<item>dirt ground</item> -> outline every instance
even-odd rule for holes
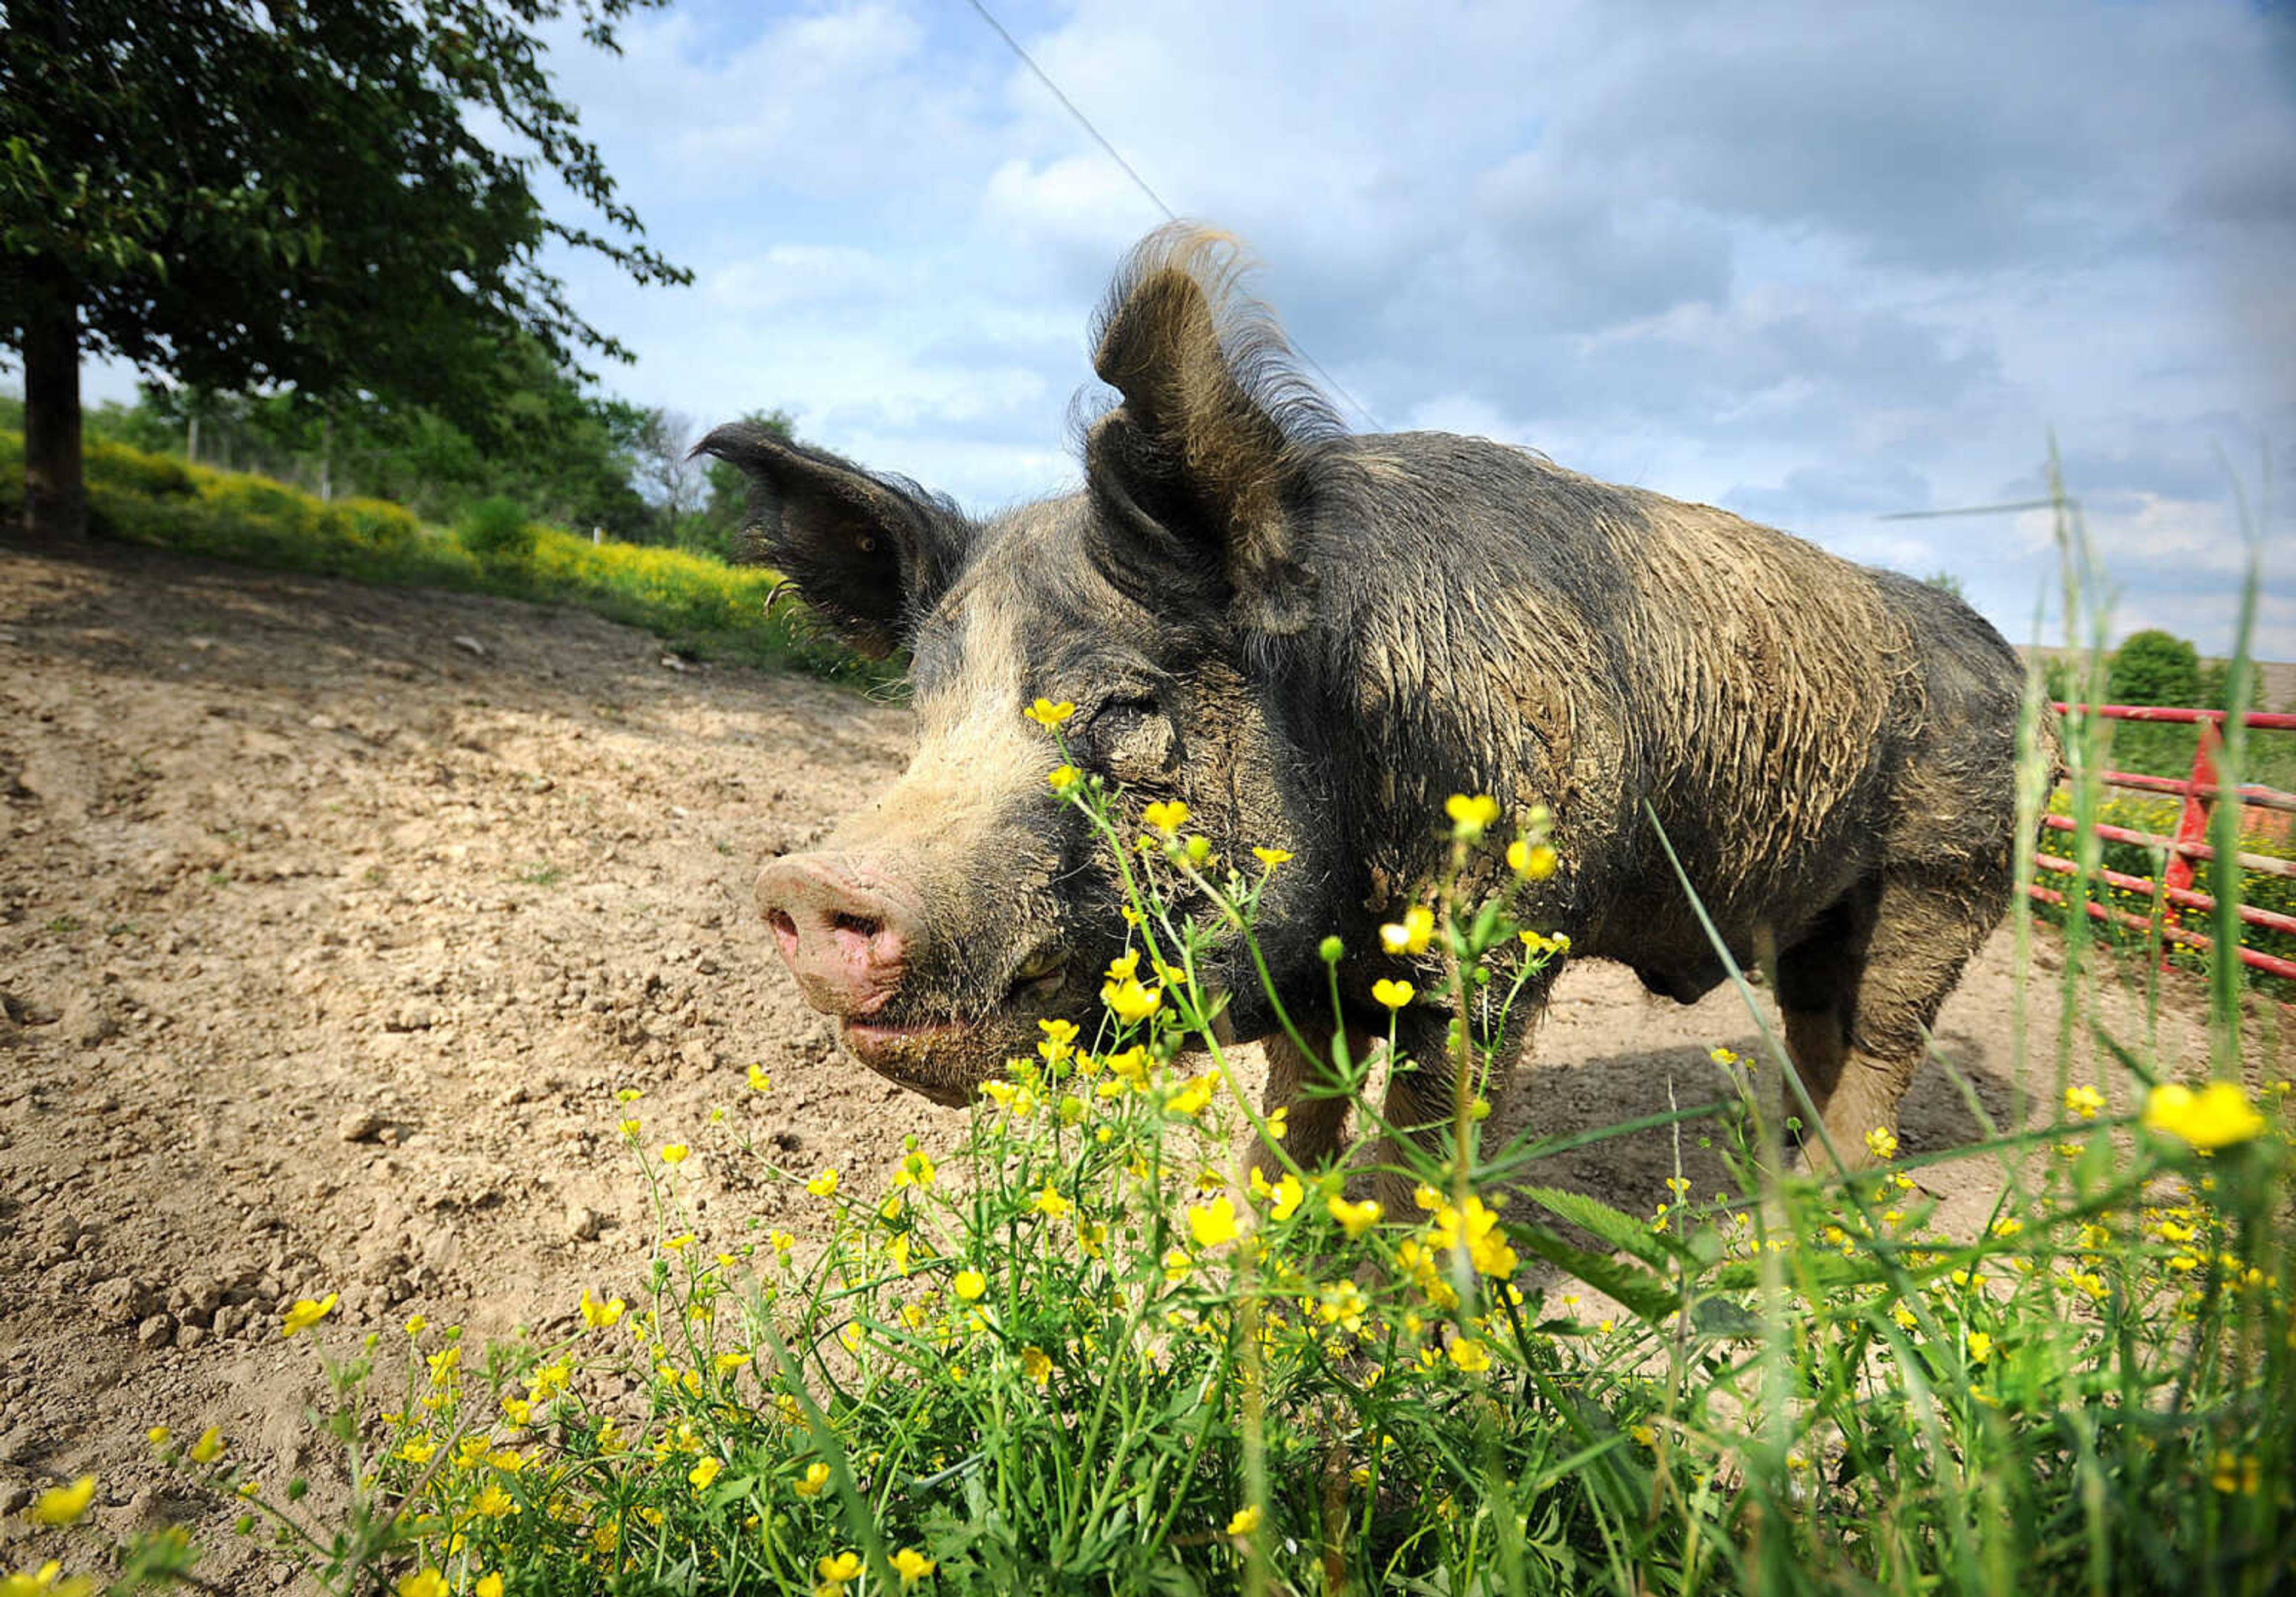
[[[844,1060],[775,962],[750,894],[760,862],[810,839],[899,768],[907,713],[815,681],[671,659],[652,638],[578,612],[263,573],[106,547],[68,561],[0,547],[0,1560],[16,1564],[29,1494],[54,1479],[98,1473],[100,1524],[119,1533],[187,1511],[148,1459],[147,1428],[222,1426],[266,1483],[336,1468],[303,1419],[321,1388],[310,1339],[282,1340],[279,1314],[297,1298],[340,1291],[343,1309],[317,1336],[339,1353],[417,1312],[483,1333],[570,1325],[582,1288],[630,1290],[652,1241],[644,1192],[614,1126],[627,1112],[697,1151],[685,1170],[707,1245],[735,1243],[754,1218],[802,1232],[819,1206],[759,1175],[740,1142],[798,1172],[834,1165],[865,1189],[882,1180],[910,1134],[945,1148],[964,1123]],[[1531,1070],[1501,1119],[1564,1132],[1716,1097],[1711,1044],[1753,1052],[1754,1028],[1726,989],[1688,1009],[1649,998],[1622,969],[1588,964],[1563,976]],[[1986,949],[1942,1017],[1939,1043],[1988,1115],[2005,1118],[2013,1101],[2013,985],[2006,933]],[[1675,1151],[1664,1136],[1581,1150],[1538,1173],[1636,1210],[1662,1200]],[[1908,1151],[1952,1147],[1979,1126],[1951,1072],[1929,1066],[1904,1110]],[[1980,1223],[1998,1169],[1974,1159],[1926,1173],[1949,1221]],[[289,1585],[288,1568],[227,1543],[206,1572],[233,1587]],[[2203,1055],[2190,993],[2163,1018],[2162,1054],[2197,1068]],[[2038,990],[2033,1036],[2054,1036],[2054,1007]],[[2106,1004],[2124,1036],[2142,1031],[2127,1004]],[[2277,1011],[2259,1015],[2280,1073]],[[775,1080],[762,1096],[744,1085],[753,1062]],[[1700,1187],[1716,1168],[1691,1150]]]

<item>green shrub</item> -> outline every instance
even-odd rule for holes
[[[527,563],[534,551],[537,532],[515,501],[498,496],[480,501],[467,508],[456,523],[455,533],[461,544],[486,566],[519,566]]]
[[[327,506],[321,526],[326,533],[384,555],[400,555],[411,549],[422,533],[417,519],[403,506],[383,500],[353,498],[338,501]]]

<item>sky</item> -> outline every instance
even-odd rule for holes
[[[2046,512],[1887,520],[2043,495],[2052,439],[2115,594],[2114,633],[2155,625],[2225,651],[2251,553],[2262,557],[2256,651],[2296,660],[2296,4],[2188,3],[1673,4],[1339,0],[987,0],[990,11],[1171,209],[1241,235],[1262,266],[1255,282],[1359,431],[1439,428],[1534,446],[1568,467],[1742,512],[1865,562],[1953,577],[2012,642],[2060,640],[2058,559]],[[696,274],[690,289],[636,289],[594,258],[559,258],[578,307],[638,355],[604,375],[613,391],[710,422],[763,407],[789,410],[802,437],[988,510],[1076,485],[1073,405],[1093,393],[1086,327],[1114,265],[1164,215],[964,0],[832,0],[794,5],[681,0],[623,23],[618,59],[564,36],[554,70],[656,246]]]

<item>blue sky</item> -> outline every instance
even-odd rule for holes
[[[2034,496],[2053,432],[2119,594],[2119,629],[2154,624],[2225,649],[2245,553],[2229,489],[2296,474],[2296,10],[2258,4],[1467,4],[1448,0],[991,0],[990,8],[1174,209],[1238,233],[1265,265],[1257,284],[1307,351],[1384,428],[1441,427],[1538,446],[1567,466],[1740,511],[1871,563],[1952,573],[2012,640],[2027,641],[2056,580],[2046,514],[1902,522],[1883,515]],[[708,422],[761,405],[790,409],[806,437],[987,509],[1073,484],[1070,406],[1089,379],[1085,323],[1113,263],[1160,215],[962,0],[865,0],[788,6],[684,0],[624,24],[619,60],[569,44],[555,70],[658,247],[697,273],[687,291],[636,290],[588,261],[564,263],[579,306],[639,353],[608,385]],[[2267,563],[2259,651],[2296,659],[2296,544],[2284,490],[2257,528]]]

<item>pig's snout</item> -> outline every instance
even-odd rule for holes
[[[856,861],[832,856],[790,856],[763,869],[757,883],[758,900],[783,956],[814,1008],[848,1020],[867,1017],[891,1003],[901,984],[921,930],[922,910],[909,897]]]

